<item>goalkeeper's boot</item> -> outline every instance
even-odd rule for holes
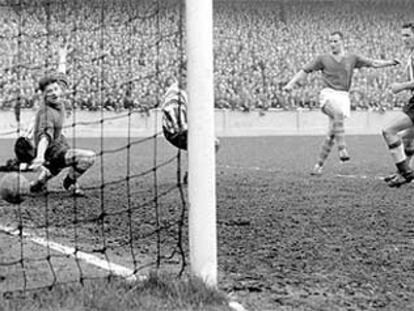
[[[81,188],[79,184],[73,179],[68,176],[67,175],[63,181],[63,186],[66,191],[70,192],[73,196],[80,197],[85,197],[85,193]]]
[[[388,181],[387,183],[389,187],[397,188],[401,186],[402,185],[409,183],[414,179],[414,172],[410,170],[410,171],[405,172],[396,174],[394,178]]]
[[[42,180],[36,180],[30,184],[30,192],[36,194],[44,193],[47,192],[47,183]]]
[[[350,157],[347,150],[346,149],[343,149],[339,150],[339,156],[340,160],[342,163],[346,162],[350,160]]]
[[[315,165],[310,173],[310,175],[315,176],[321,176],[323,172],[323,166],[318,163],[316,164]]]

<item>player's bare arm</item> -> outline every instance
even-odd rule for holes
[[[376,68],[383,68],[388,67],[397,66],[401,64],[401,62],[399,59],[385,60],[378,60],[374,59],[376,60],[372,60],[372,64],[371,67]]]
[[[69,45],[65,44],[61,46],[60,46],[58,50],[58,63],[57,72],[59,73],[66,74],[67,68],[67,66],[66,62],[68,50],[68,46]]]
[[[302,68],[301,70],[294,75],[294,76],[283,88],[284,91],[291,91],[298,82],[304,80],[307,74]]]
[[[395,94],[399,93],[406,90],[414,90],[414,81],[409,81],[407,82],[395,82],[391,84],[391,91]]]

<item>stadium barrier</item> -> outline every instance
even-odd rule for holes
[[[216,127],[216,134],[221,137],[242,136],[306,135],[322,135],[326,132],[328,120],[319,110],[279,111],[275,110],[265,111],[254,111],[246,112],[217,109],[215,113]],[[161,130],[161,111],[156,109],[148,112],[133,112],[129,115],[128,111],[120,112],[105,112],[77,111],[66,120],[65,134],[69,137],[100,137],[103,123],[103,134],[108,137],[122,137],[128,134],[128,125],[127,118],[131,117],[131,136],[136,137],[150,136]],[[379,134],[383,125],[398,111],[387,111],[383,113],[375,111],[352,111],[351,116],[346,122],[346,128],[347,134]],[[15,118],[13,111],[1,111],[0,116],[0,137],[15,137],[17,129]],[[34,110],[26,110],[21,112],[21,122],[23,126],[29,123],[34,114]]]

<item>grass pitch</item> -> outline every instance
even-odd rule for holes
[[[322,177],[310,177],[309,173],[317,154],[322,137],[286,137],[222,138],[222,147],[217,155],[217,205],[219,284],[221,289],[236,296],[250,310],[412,310],[414,306],[414,231],[413,184],[390,190],[380,178],[395,170],[380,136],[349,136],[348,143],[352,160],[348,164],[340,165],[336,150],[331,155]],[[162,222],[169,225],[161,234],[163,263],[169,266],[178,266],[183,259],[174,252],[177,241],[177,223],[181,209],[179,193],[176,187],[176,167],[174,163],[158,169],[156,190],[152,173],[130,181],[130,201],[126,183],[89,190],[87,199],[74,200],[60,190],[60,177],[50,184],[52,191],[45,206],[45,198],[33,198],[26,201],[18,209],[2,202],[2,221],[13,225],[21,215],[24,224],[42,234],[47,223],[50,237],[63,243],[77,243],[83,251],[99,253],[106,246],[105,250],[111,260],[129,267],[137,265],[153,264],[156,250],[156,236],[149,234],[155,229],[153,200],[157,194],[168,192],[158,200]],[[82,180],[88,186],[124,178],[127,171],[138,173],[152,168],[154,161],[154,141],[149,141],[132,147],[129,165],[126,152],[106,154]],[[127,142],[119,139],[87,140],[77,141],[78,147],[93,148],[99,152],[102,146],[107,150],[118,148]],[[156,146],[157,164],[175,156],[176,151],[161,139]],[[5,159],[10,155],[8,147],[12,142],[2,140],[1,159]],[[62,282],[71,276],[77,279],[80,273],[75,265],[75,270],[62,276]],[[102,207],[108,214],[104,222],[91,222],[102,214]],[[48,255],[32,249],[29,254],[44,259]],[[19,252],[9,251],[8,260],[21,258]],[[83,266],[83,276],[96,275],[93,270]],[[183,248],[187,249],[186,228],[183,233]],[[8,275],[1,271],[4,278],[3,285]],[[127,211],[132,207],[131,218]]]

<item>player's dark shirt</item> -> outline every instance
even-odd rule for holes
[[[314,71],[322,71],[322,79],[325,86],[339,91],[349,91],[352,82],[353,70],[356,68],[368,67],[372,66],[371,60],[355,54],[347,54],[338,61],[330,54],[323,54],[318,56],[313,60],[304,66],[303,69],[307,74]]]
[[[45,161],[50,161],[56,158],[62,158],[62,155],[66,152],[69,147],[65,137],[62,133],[63,125],[65,117],[65,107],[63,103],[55,105],[46,104],[38,110],[35,120],[34,135],[35,146],[37,146],[42,136],[46,135],[48,137],[49,143],[45,156]]]

